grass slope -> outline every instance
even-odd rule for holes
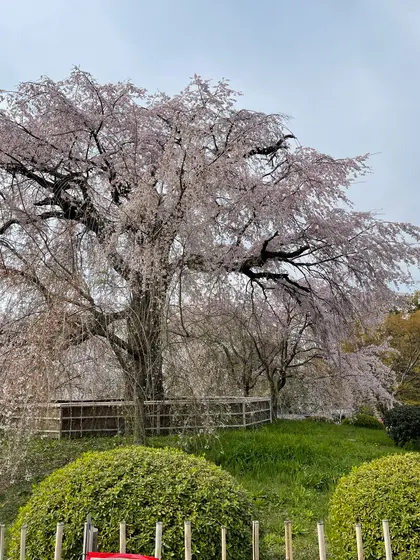
[[[305,421],[280,421],[276,424],[256,430],[222,432],[212,437],[173,437],[151,438],[148,443],[153,446],[176,446],[188,452],[202,455],[220,465],[236,477],[252,494],[259,511],[259,519],[270,558],[284,558],[284,520],[291,519],[293,524],[295,560],[300,560],[317,557],[316,531],[316,520],[327,519],[329,497],[339,477],[349,472],[353,466],[387,454],[400,452],[383,431]],[[31,444],[26,468],[17,473],[15,482],[10,486],[0,485],[0,521],[9,525],[16,515],[18,508],[28,499],[33,484],[55,469],[74,459],[87,450],[100,450],[127,444],[124,438],[102,438],[100,439],[64,440],[58,441],[34,440]]]

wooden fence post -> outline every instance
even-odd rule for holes
[[[317,524],[318,535],[319,551],[319,556],[320,560],[326,560],[325,538],[324,531],[324,525],[322,521],[319,521]]]
[[[246,421],[246,403],[243,399],[242,404],[242,412],[243,422],[243,426],[245,429],[247,424]]]
[[[58,404],[59,408],[59,426],[58,439],[62,439],[63,421],[63,416],[62,407],[61,403]]]
[[[357,560],[364,560],[364,554],[362,537],[361,524],[357,522],[356,527],[356,533],[357,553]]]
[[[20,546],[20,560],[25,560],[26,554],[26,537],[27,525],[25,524],[21,526]]]
[[[291,521],[286,520],[288,521],[285,521],[285,546],[286,560],[293,560],[292,534],[292,525]]]
[[[252,524],[252,534],[253,554],[253,560],[259,560],[259,521],[253,521]]]
[[[62,523],[57,523],[56,534],[55,550],[54,555],[54,560],[61,560],[62,550],[63,532],[64,524]]]
[[[87,520],[84,525],[84,532],[83,545],[82,560],[85,560],[87,554],[90,550],[90,534],[93,527],[93,526],[90,513],[89,515],[88,513]]]
[[[160,411],[160,405],[157,406],[156,421],[156,434],[159,435],[161,434],[160,426],[161,422]]]
[[[227,560],[226,540],[226,533],[227,531],[225,526],[222,526],[221,529],[221,538],[222,552],[221,559],[223,560]]]
[[[4,554],[5,536],[5,526],[6,525],[2,524],[0,526],[0,560],[4,560]]]
[[[91,552],[98,552],[98,528],[94,527],[93,526],[91,533],[92,537],[91,538]]]
[[[119,534],[120,540],[120,553],[125,554],[126,552],[126,522],[122,521],[124,522],[120,522],[120,530]]]
[[[185,521],[184,524],[184,532],[185,554],[185,560],[191,560],[192,555],[191,548],[191,522],[189,521]]]
[[[157,522],[156,525],[155,546],[155,558],[161,559],[162,547],[162,540],[163,526],[162,522]]]
[[[386,558],[386,560],[392,560],[392,553],[390,535],[389,528],[389,524],[388,520],[384,520],[382,521],[383,527],[384,539]]]
[[[93,537],[94,527],[92,524],[88,533],[88,545],[87,552],[93,552]]]

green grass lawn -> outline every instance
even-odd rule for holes
[[[220,432],[216,436],[151,438],[147,444],[154,446],[175,446],[189,452],[204,456],[224,468],[237,478],[251,494],[258,509],[260,525],[270,558],[284,558],[284,521],[289,518],[293,523],[295,560],[317,559],[316,522],[321,519],[327,520],[329,498],[338,478],[350,471],[353,466],[387,454],[400,452],[383,431],[305,421],[281,421],[257,430]],[[127,444],[128,440],[121,438],[100,438],[75,440],[35,440],[31,442],[26,467],[16,474],[16,479],[12,485],[0,484],[0,521],[8,525],[13,521],[18,509],[29,497],[33,483],[41,479],[48,473],[72,460],[85,451],[94,449],[101,450]]]

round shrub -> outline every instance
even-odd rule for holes
[[[345,418],[342,422],[342,424],[351,425],[373,429],[379,429],[384,430],[384,425],[376,417],[362,413],[361,413],[351,417]]]
[[[386,428],[389,435],[393,440],[395,444],[402,447],[407,443],[411,441],[415,441],[420,439],[420,406],[398,406],[390,410],[385,413],[384,422]]]
[[[184,520],[192,521],[192,552],[196,559],[201,556],[207,560],[220,558],[220,526],[225,525],[228,530],[228,554],[230,558],[247,558],[249,547],[243,544],[249,540],[253,508],[251,500],[231,475],[204,459],[188,455],[178,450],[134,446],[102,452],[90,452],[49,476],[36,487],[29,501],[21,510],[11,530],[10,557],[18,559],[20,526],[27,523],[27,558],[53,559],[56,522],[64,522],[63,560],[80,560],[82,551],[83,529],[87,514],[91,513],[93,522],[98,529],[98,550],[106,552],[117,552],[119,548],[119,523],[124,520],[127,525],[127,552],[153,555],[156,522],[163,521],[163,558],[182,558],[184,553]]]
[[[330,424],[334,423],[333,419],[329,417],[325,416],[316,415],[312,415],[305,418],[306,421],[318,423],[326,423]]]
[[[401,455],[394,455],[381,458],[353,469],[350,474],[340,479],[330,503],[330,541],[335,557],[341,560],[348,560],[356,558],[355,523],[360,522],[362,526],[365,560],[372,560],[385,557],[382,528],[382,519],[389,519],[394,560],[420,560],[420,518],[419,514],[420,492],[420,453],[409,453]]]

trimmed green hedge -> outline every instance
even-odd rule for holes
[[[332,424],[334,423],[333,419],[325,416],[315,415],[311,416],[309,416],[304,420],[306,421],[318,423],[323,423]]]
[[[351,473],[340,480],[331,500],[330,511],[330,540],[335,559],[352,560],[356,557],[355,523],[360,522],[362,526],[365,560],[374,560],[384,557],[384,549],[382,527],[382,519],[389,519],[394,560],[420,560],[420,517],[419,513],[420,495],[420,453],[409,453],[401,455],[393,455],[378,459],[354,469]]]
[[[153,555],[156,521],[163,521],[163,558],[184,558],[183,526],[185,519],[192,522],[192,553],[195,558],[202,557],[211,560],[220,559],[220,525],[228,527],[228,556],[232,559],[246,559],[249,555],[253,508],[251,499],[230,474],[205,460],[173,449],[156,449],[134,446],[102,452],[90,452],[49,476],[36,487],[27,505],[22,508],[11,531],[10,556],[16,560],[19,556],[19,537],[21,524],[27,523],[27,557],[40,560],[53,558],[56,522],[64,522],[63,560],[81,560],[84,522],[88,513],[99,530],[99,551],[119,551],[119,522],[127,522],[127,552]]]
[[[342,422],[342,424],[353,425],[359,427],[363,427],[373,429],[381,429],[381,430],[385,429],[384,425],[375,417],[364,413],[360,413],[356,415],[348,418],[345,418]]]

